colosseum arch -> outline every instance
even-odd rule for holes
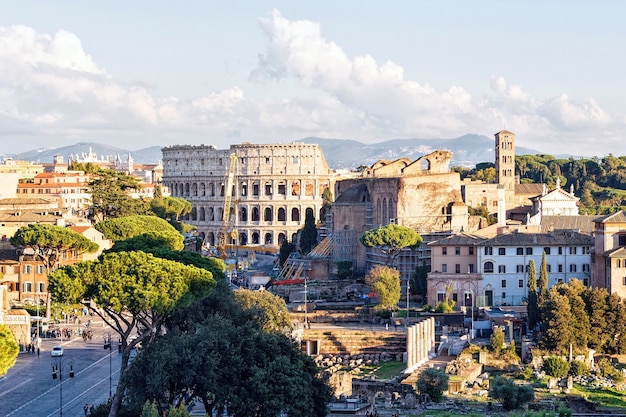
[[[198,187],[197,183],[193,183],[192,186],[192,195],[194,196],[198,196]]]
[[[265,233],[264,240],[264,244],[267,245],[272,245],[273,243],[272,237],[272,233],[268,232],[269,233]]]
[[[248,212],[246,207],[241,207],[239,210],[239,221],[246,222],[247,222],[248,218]]]
[[[263,220],[266,221],[272,221],[273,216],[272,209],[271,207],[266,207],[264,210],[264,216]]]
[[[215,196],[215,184],[213,183],[209,183],[209,195],[213,197]]]
[[[300,212],[298,208],[297,207],[293,207],[291,211],[291,221],[295,222],[299,222],[300,220]]]
[[[206,196],[206,186],[204,182],[200,183],[200,195],[202,196]]]
[[[305,211],[305,218],[310,216],[311,217],[315,220],[315,213],[313,209],[314,208],[308,207]]]
[[[192,221],[196,221],[197,219],[197,211],[196,207],[193,207],[191,211],[191,216],[190,216]]]
[[[284,241],[285,243],[286,237],[285,233],[279,233],[278,236],[277,243],[280,245],[282,245]]]
[[[241,232],[240,234],[239,232],[239,245],[247,245],[247,235],[245,232]]]
[[[260,244],[260,236],[259,232],[256,232],[256,231],[252,233],[251,239],[251,243],[255,245],[256,245]]]
[[[260,221],[260,211],[258,207],[254,207],[252,208],[251,217],[251,221],[257,222]]]
[[[285,208],[281,207],[279,207],[277,213],[277,220],[280,221],[287,221],[286,211]]]
[[[199,209],[199,221],[206,221],[205,210],[204,206]]]
[[[215,214],[213,206],[208,209],[208,221],[214,221],[215,219]]]
[[[185,196],[190,196],[190,185],[189,183],[185,183]]]

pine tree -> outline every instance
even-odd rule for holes
[[[543,251],[542,260],[540,266],[537,295],[539,308],[542,308],[543,303],[548,299],[548,277],[546,259],[546,255]]]
[[[309,211],[306,216],[305,221],[304,227],[301,233],[299,245],[301,252],[305,255],[309,253],[317,243],[317,229],[315,224],[315,220],[312,213]]]
[[[528,267],[528,280],[527,284],[528,298],[527,311],[529,328],[534,329],[540,320],[540,314],[537,293],[537,287],[536,272],[534,260],[530,259]]]

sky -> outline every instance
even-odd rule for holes
[[[61,0],[50,1],[0,0],[0,156],[40,148],[56,148],[81,142],[97,142],[132,151],[152,146],[207,144],[223,149],[238,143],[287,143],[308,137],[350,139],[369,144],[392,139],[452,139],[469,133],[489,136],[503,129],[516,133],[516,145],[546,153],[588,156],[626,155],[626,96],[624,92],[626,21],[626,1],[545,0],[353,1],[234,1],[191,0],[180,2],[152,0],[92,2]]]

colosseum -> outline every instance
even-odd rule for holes
[[[220,242],[220,234],[227,235],[226,243],[249,246],[262,245],[277,247],[286,239],[292,241],[298,231],[303,228],[306,215],[311,214],[317,222],[323,205],[322,194],[326,188],[333,190],[333,172],[328,165],[319,145],[299,143],[265,145],[244,143],[231,146],[227,149],[218,149],[210,145],[176,145],[162,148],[163,160],[163,184],[171,189],[172,196],[184,198],[192,204],[192,210],[186,222],[197,227],[199,234],[207,245],[214,246]],[[230,194],[225,191],[230,176],[233,185]],[[225,206],[229,210],[224,217]]]

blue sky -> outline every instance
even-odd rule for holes
[[[132,150],[155,145],[211,144],[223,149],[234,143],[285,143],[311,136],[359,140],[365,144],[400,138],[445,139],[473,133],[489,136],[504,128],[516,132],[518,145],[549,153],[593,156],[626,155],[626,94],[622,91],[626,66],[623,42],[626,38],[626,2],[620,1],[324,1],[308,2],[286,1],[111,1],[105,2],[0,0],[0,155],[44,147],[52,148],[81,142],[97,142]]]

